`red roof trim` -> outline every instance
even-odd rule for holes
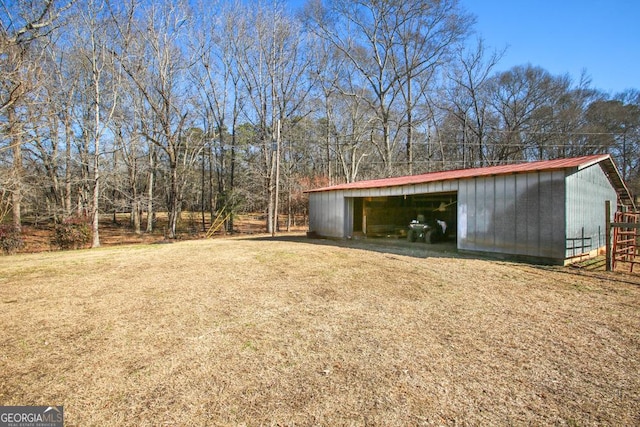
[[[577,168],[581,169],[611,158],[609,154],[603,154],[564,159],[549,160],[507,165],[494,166],[434,172],[424,174],[369,180],[342,184],[310,190],[306,192],[319,192],[345,190],[380,188],[422,184],[441,181],[489,176],[494,175],[502,175],[571,168]]]

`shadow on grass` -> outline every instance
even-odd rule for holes
[[[400,255],[423,259],[430,258],[473,259],[500,263],[506,262],[516,265],[521,265],[548,272],[556,272],[578,276],[587,276],[594,277],[604,280],[629,284],[640,286],[640,276],[636,273],[629,273],[597,271],[589,271],[570,266],[539,265],[516,259],[508,259],[485,256],[475,253],[462,253],[458,251],[455,239],[444,242],[433,244],[419,243],[421,242],[412,243],[403,239],[393,238],[332,239],[307,237],[305,234],[295,233],[279,234],[275,236],[266,235],[241,237],[242,240],[247,240],[271,242],[286,242],[357,249],[392,255]]]
[[[408,256],[418,258],[479,258],[481,257],[468,256],[457,251],[455,240],[433,244],[429,244],[417,242],[413,243],[407,241],[403,239],[393,238],[372,238],[350,239],[332,239],[307,237],[305,234],[279,234],[275,236],[264,235],[243,237],[242,240],[247,240],[271,242],[279,242],[299,243],[365,250],[379,253]]]

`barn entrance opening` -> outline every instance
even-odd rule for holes
[[[457,193],[453,192],[440,193],[375,197],[354,198],[353,230],[355,234],[360,234],[368,237],[409,238],[411,222],[416,223],[434,224],[438,222],[445,232],[447,239],[455,239],[457,227]]]

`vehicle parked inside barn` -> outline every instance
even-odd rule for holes
[[[411,221],[407,235],[407,239],[411,242],[419,241],[432,244],[446,239],[447,233],[447,225],[445,221],[435,218],[425,220],[425,215],[418,215],[416,219]]]

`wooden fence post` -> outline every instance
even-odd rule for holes
[[[611,201],[607,200],[605,203],[605,229],[606,251],[606,271],[612,271],[612,253],[611,230],[611,217],[610,219],[611,211]]]

